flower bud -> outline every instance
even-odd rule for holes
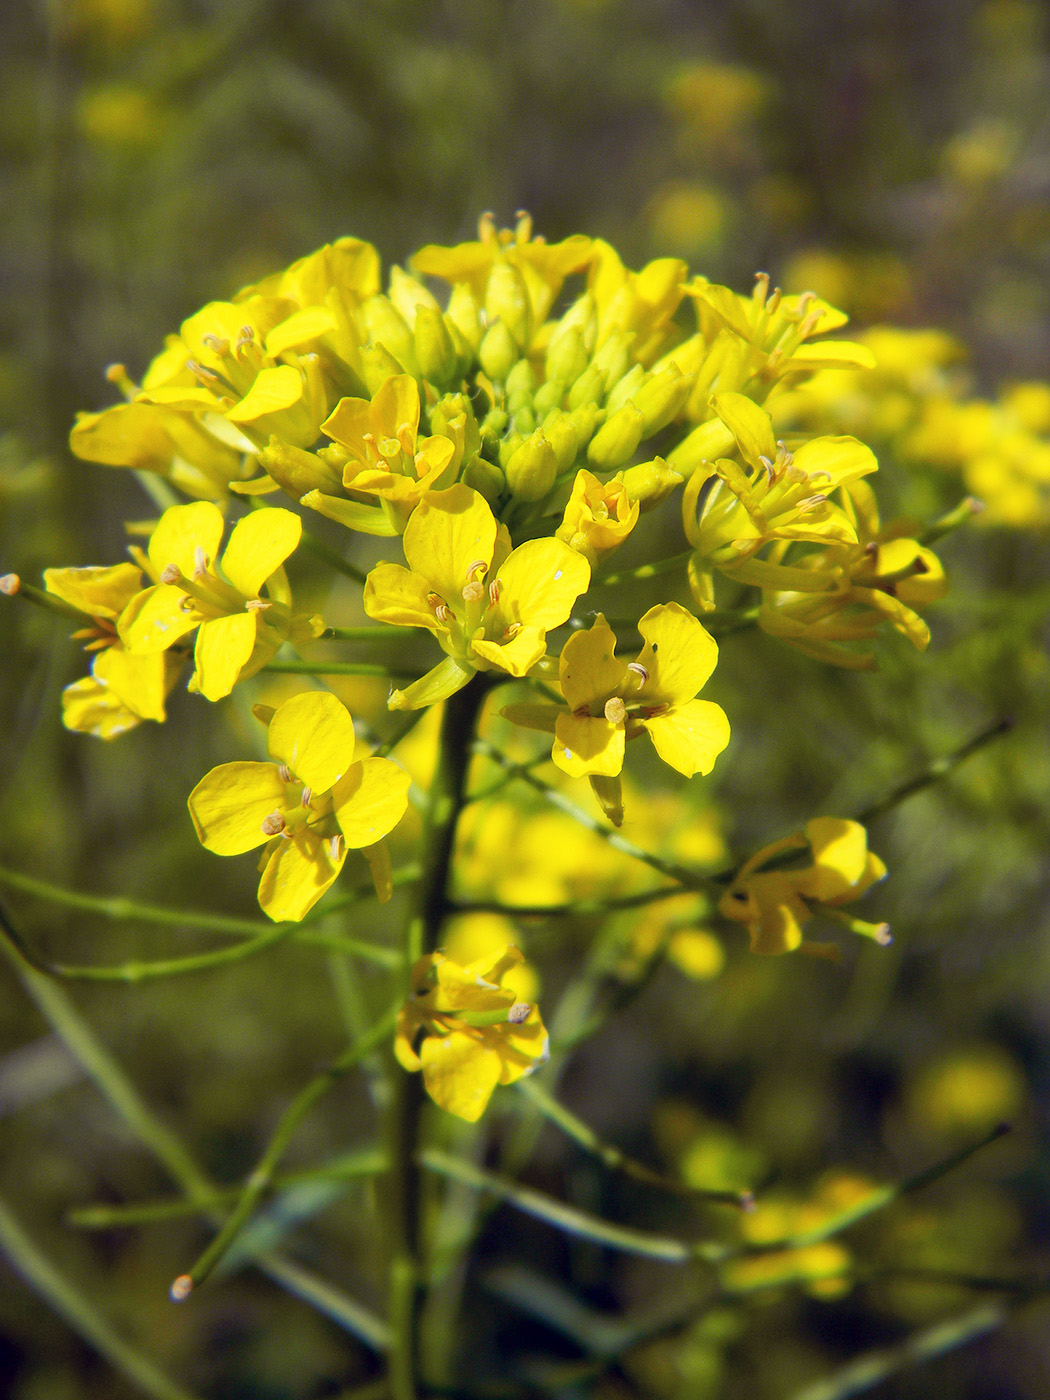
[[[692,383],[692,378],[682,373],[676,364],[672,363],[657,374],[649,375],[640,389],[631,396],[634,404],[642,412],[644,420],[643,437],[649,437],[671,422],[679,412],[688,398]]]
[[[486,330],[479,347],[478,356],[482,369],[489,379],[498,384],[502,384],[520,357],[519,348],[507,326],[500,320]]]
[[[508,410],[514,412],[519,399],[523,402],[530,402],[537,386],[537,375],[527,358],[520,358],[506,377],[505,388]]]
[[[431,433],[449,438],[455,445],[456,451],[453,461],[457,472],[462,463],[480,450],[482,438],[470,401],[463,393],[446,395],[437,402],[430,411],[429,420]]]
[[[557,463],[557,474],[561,475],[572,467],[580,450],[580,438],[577,426],[572,415],[556,409],[548,414],[542,423],[542,431],[554,450]]]
[[[650,462],[630,467],[623,473],[623,484],[629,500],[638,502],[643,513],[650,511],[663,502],[684,480],[683,475],[658,456]]]
[[[317,489],[330,494],[343,495],[342,473],[315,453],[292,446],[275,436],[271,436],[267,447],[258,454],[258,460],[264,471],[290,496],[298,502],[309,490]]]
[[[552,488],[558,469],[558,463],[554,448],[541,431],[537,430],[522,442],[511,455],[505,467],[508,488],[512,495],[521,500],[534,501],[541,499]]]
[[[485,329],[481,314],[481,307],[467,283],[456,283],[453,287],[445,314],[447,318],[476,353]]]
[[[509,262],[497,260],[491,268],[486,289],[484,307],[490,327],[501,322],[516,342],[520,351],[527,348],[531,340],[531,306],[526,285],[520,271]]]
[[[452,382],[455,376],[458,359],[456,348],[441,311],[436,307],[420,305],[416,313],[414,335],[414,343],[417,361],[423,377],[435,386],[442,387]]]
[[[564,387],[556,381],[546,380],[536,391],[533,397],[533,405],[540,420],[551,411],[560,407],[564,392]]]
[[[385,348],[403,367],[403,371],[417,377],[420,371],[415,353],[414,339],[407,323],[389,299],[380,293],[365,300],[358,311],[373,344]]]
[[[391,267],[389,282],[389,299],[408,325],[414,326],[419,309],[440,310],[436,297],[422,283],[396,265]]]
[[[365,346],[360,350],[361,372],[369,398],[374,396],[385,382],[391,377],[404,374],[405,369],[383,344]]]
[[[735,439],[731,431],[718,419],[713,418],[693,430],[668,455],[668,464],[688,479],[701,462],[714,460],[725,456],[735,449]]]
[[[592,364],[580,375],[570,389],[568,402],[571,410],[585,404],[597,405],[605,395],[605,381],[603,371],[599,366]]]
[[[599,470],[615,470],[628,462],[635,452],[642,437],[644,426],[643,414],[632,404],[628,403],[611,416],[598,431],[589,444],[587,454],[588,461]]]
[[[631,334],[620,329],[615,329],[610,333],[594,355],[591,365],[602,371],[605,394],[609,393],[614,385],[626,374],[630,365],[630,348],[633,338]]]
[[[576,327],[570,327],[564,334],[552,339],[548,347],[545,363],[546,379],[565,385],[572,385],[587,367],[589,357],[584,342],[582,331]]]
[[[627,373],[610,388],[605,405],[606,411],[609,417],[626,403],[633,400],[635,395],[651,376],[639,363],[631,366]]]
[[[586,360],[592,355],[597,342],[598,328],[598,321],[593,293],[588,290],[583,293],[566,311],[550,332],[548,354],[564,336],[579,332],[583,344]]]
[[[478,491],[493,508],[506,490],[506,477],[500,467],[476,453],[463,467],[460,474],[460,480],[466,485]]]

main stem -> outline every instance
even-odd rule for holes
[[[415,1400],[419,1365],[419,1324],[424,1290],[424,1263],[421,1233],[420,1125],[425,1096],[421,1075],[397,1070],[390,1109],[388,1139],[391,1165],[388,1189],[388,1222],[391,1265],[389,1303],[391,1336],[390,1379],[394,1400]],[[464,791],[477,717],[486,691],[482,678],[478,676],[445,702],[438,752],[421,841],[421,874],[406,937],[406,985],[415,961],[438,947],[442,926],[449,910],[448,887],[457,821],[464,802]]]

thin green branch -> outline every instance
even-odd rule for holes
[[[1017,1306],[1015,1301],[987,1301],[953,1318],[915,1332],[897,1345],[865,1353],[829,1377],[796,1391],[790,1400],[844,1400],[869,1390],[892,1377],[969,1343],[1003,1325]]]
[[[368,625],[345,627],[328,626],[317,640],[323,641],[328,640],[372,642],[377,641],[406,640],[409,634],[404,626],[396,624],[385,624],[376,622]]]
[[[548,1121],[555,1125],[580,1146],[610,1169],[637,1181],[674,1194],[712,1203],[732,1205],[748,1211],[754,1203],[752,1192],[699,1188],[659,1173],[627,1155],[615,1145],[605,1142],[585,1123],[552,1096],[532,1077],[517,1080],[516,1087]]]
[[[581,899],[555,904],[515,905],[496,900],[456,900],[452,906],[455,913],[498,913],[513,918],[552,918],[571,917],[588,918],[643,907],[671,897],[681,897],[685,893],[678,884],[606,899]]]
[[[857,815],[856,820],[865,825],[905,800],[946,777],[966,759],[990,743],[1010,732],[1014,725],[1014,720],[1004,717],[943,757],[932,760],[918,776],[900,785]]]
[[[310,531],[304,529],[301,538],[301,545],[320,560],[339,573],[363,585],[367,577],[366,573],[348,561],[336,550],[321,540]]]
[[[352,662],[287,660],[270,662],[261,668],[262,672],[319,676],[331,675],[367,677],[391,680],[416,679],[419,675],[418,670],[385,666],[377,664]]]
[[[155,1400],[194,1400],[193,1394],[168,1377],[153,1360],[130,1344],[116,1331],[90,1298],[68,1280],[25,1232],[5,1203],[0,1200],[0,1247],[13,1268],[25,1281],[75,1332],[100,1353],[133,1385]]]
[[[420,1161],[426,1169],[493,1195],[510,1205],[567,1233],[613,1249],[665,1262],[680,1264],[707,1260],[710,1248],[707,1242],[692,1244],[679,1239],[617,1225],[586,1213],[506,1177],[491,1173],[436,1149],[427,1149],[421,1155]]]
[[[679,554],[650,562],[616,573],[603,576],[600,574],[592,579],[592,587],[613,587],[625,583],[631,583],[684,569],[692,555],[693,551],[689,550]]]
[[[261,1199],[272,1187],[277,1164],[287,1148],[299,1124],[309,1111],[333,1086],[341,1077],[357,1066],[360,1060],[388,1040],[393,1030],[399,1006],[395,1006],[362,1038],[303,1088],[284,1112],[262,1156],[241,1190],[233,1210],[221,1229],[189,1271],[176,1279],[172,1286],[172,1296],[177,1301],[183,1300],[206,1279],[231,1246]]]

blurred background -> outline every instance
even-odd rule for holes
[[[930,612],[933,641],[925,657],[890,636],[874,676],[829,670],[752,631],[725,639],[709,695],[732,715],[735,743],[699,796],[645,786],[632,831],[716,869],[820,814],[857,814],[977,733],[1008,717],[1014,728],[946,778],[872,822],[871,843],[892,871],[861,912],[894,925],[893,947],[845,945],[842,963],[749,957],[740,931],[677,912],[685,938],[628,1009],[574,1054],[557,1092],[611,1141],[697,1183],[756,1187],[784,1226],[873,1182],[900,1180],[1008,1119],[1012,1134],[843,1241],[843,1258],[788,1261],[780,1288],[738,1280],[744,1303],[702,1308],[591,1381],[566,1379],[601,1321],[634,1314],[687,1288],[676,1270],[575,1244],[502,1208],[490,1217],[461,1293],[469,1320],[453,1339],[477,1385],[516,1378],[525,1393],[786,1400],[870,1350],[991,1301],[1005,1316],[970,1345],[886,1376],[876,1393],[899,1400],[1042,1400],[1050,1391],[1047,1305],[960,1284],[957,1276],[1045,1281],[1050,1260],[1050,989],[1047,609],[1050,597],[1050,58],[1045,6],[1032,0],[825,0],[808,7],[777,0],[402,0],[25,0],[0,14],[0,566],[36,583],[44,566],[116,563],[131,522],[156,511],[132,475],[73,460],[65,444],[75,412],[115,401],[104,368],[122,362],[136,378],[184,316],[345,233],[374,241],[388,267],[424,244],[469,240],[484,209],[508,227],[523,208],[550,242],[580,231],[610,240],[630,267],[667,254],[744,293],[762,269],[787,291],[817,290],[870,338],[881,367],[867,384],[832,377],[794,422],[856,432],[878,451],[883,506],[932,516],[973,491],[987,511],[941,545],[953,592]],[[348,1330],[255,1271],[238,1272],[176,1310],[165,1291],[208,1238],[193,1220],[87,1234],[65,1222],[71,1206],[170,1194],[173,1183],[90,1083],[11,967],[0,966],[0,1198],[9,1256],[15,1225],[125,1335],[199,1396],[277,1399],[350,1394],[373,1378],[376,1363]],[[0,866],[74,890],[256,916],[250,860],[234,871],[194,842],[183,803],[197,776],[254,743],[246,700],[215,712],[176,692],[166,727],[144,725],[110,745],[60,728],[60,693],[86,666],[62,619],[0,599]],[[364,963],[296,945],[226,971],[136,985],[68,985],[66,997],[152,1108],[219,1181],[235,1182],[255,1163],[282,1108],[378,997]],[[15,1267],[0,1260],[0,1394],[20,1400],[119,1400],[142,1393],[51,1311]],[[1,896],[21,934],[52,961],[116,963],[208,947],[194,931],[115,922],[8,888]],[[520,847],[496,810],[464,839],[468,892],[499,891],[503,871],[555,901],[608,888],[607,851],[582,844],[553,871],[551,833]],[[668,1232],[698,1229],[694,1209],[620,1184],[548,1131],[529,1143],[525,1179],[594,1213]],[[366,1188],[327,1201],[290,1241],[318,1274],[376,1304]],[[366,1084],[346,1082],[309,1121],[292,1154],[301,1166],[370,1140],[373,1109]],[[551,1001],[594,948],[586,920],[514,932],[536,956]],[[637,916],[620,924],[594,975],[625,983],[662,931]],[[470,1148],[480,1160],[517,1129],[509,1101]],[[355,712],[382,718],[382,693],[362,683],[341,690]],[[851,1288],[826,1279],[851,1263],[872,1275]],[[955,1283],[904,1278],[908,1266],[952,1273]]]

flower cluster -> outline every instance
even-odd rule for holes
[[[157,475],[157,499],[192,498],[167,507],[117,566],[47,571],[50,604],[74,616],[94,656],[91,675],[66,690],[66,725],[108,738],[143,720],[161,721],[178,673],[189,668],[191,691],[214,703],[269,667],[326,673],[323,661],[278,658],[323,638],[369,646],[371,627],[336,628],[295,606],[286,568],[316,520],[329,534],[314,549],[363,584],[360,604],[378,639],[417,638],[406,683],[388,694],[391,711],[418,711],[464,691],[513,686],[499,710],[513,725],[550,734],[552,765],[570,778],[586,777],[608,821],[622,823],[629,742],[647,734],[658,759],[684,778],[710,774],[731,739],[727,713],[700,693],[715,671],[719,646],[705,625],[752,626],[835,666],[868,667],[883,624],[925,647],[929,633],[918,612],[944,593],[944,573],[917,525],[879,521],[873,452],[855,436],[777,432],[777,407],[829,373],[863,374],[874,362],[867,346],[827,336],[846,318],[812,294],[785,297],[761,274],[750,297],[710,283],[671,257],[631,271],[607,242],[577,235],[548,245],[523,215],[510,231],[483,217],[476,241],[423,248],[384,279],[375,248],[346,237],[187,319],[135,384],[121,365],[108,372],[126,401],[77,418],[70,445],[83,460]],[[203,777],[188,799],[197,834],[207,850],[233,856],[261,846],[259,902],[271,919],[301,921],[337,878],[349,847],[364,851],[381,899],[393,889],[384,843],[409,807],[409,774],[385,756],[355,758],[354,721],[336,696],[311,688],[254,711],[267,725],[270,762],[228,761]],[[521,1076],[546,1053],[542,1021],[504,982],[522,955],[510,946],[465,966],[436,951],[417,962],[396,1045],[405,1068],[422,1068],[431,1096],[460,1117],[477,1118],[495,1086]],[[759,953],[798,947],[809,914],[856,897],[883,871],[855,824],[818,819],[803,836],[761,851],[741,869],[720,905],[724,916],[747,925]],[[662,600],[638,609],[633,584],[652,576],[664,580]],[[809,846],[811,865],[782,868],[771,859]],[[361,536],[374,536],[369,568],[354,561]],[[615,573],[609,559],[624,548],[632,561]],[[688,548],[667,547],[681,529]]]

